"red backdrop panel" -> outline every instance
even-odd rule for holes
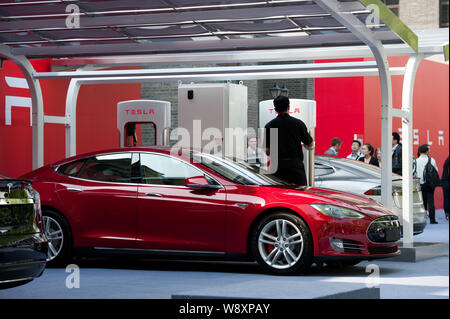
[[[416,78],[414,95],[413,100],[413,129],[415,130],[413,136],[413,155],[417,156],[418,147],[423,144],[427,144],[431,145],[431,151],[430,155],[436,159],[440,175],[442,174],[443,164],[449,153],[449,66],[444,64],[427,60],[424,60],[419,67]],[[374,144],[374,147],[380,145],[381,131],[381,111],[380,107],[381,103],[379,77],[366,77],[364,80],[364,86],[365,106],[364,111],[365,133],[365,140]],[[403,76],[392,76],[393,96],[393,104],[395,108],[401,108]],[[400,57],[388,59],[391,66],[404,66],[408,58]],[[435,195],[436,208],[443,208],[442,189],[437,187]],[[402,123],[400,118],[393,119],[393,131],[401,132]]]
[[[119,146],[118,132],[116,127],[117,111],[117,103],[124,100],[140,99],[140,84],[115,84],[111,85],[90,85],[82,86],[79,93],[77,108],[77,154],[94,150]],[[24,78],[23,74],[15,64],[9,61],[5,61],[0,72],[0,173],[10,177],[16,177],[32,170],[32,130],[30,124],[30,107],[11,106],[11,125],[6,125],[6,113],[5,102],[7,96],[26,98],[31,96],[28,88],[15,88],[8,84],[5,77]],[[53,79],[40,81],[43,94],[44,114],[54,116],[63,116],[65,112],[65,102],[69,80]],[[44,124],[44,165],[65,158],[65,126],[56,124]],[[51,71],[50,60],[33,60],[32,64],[38,73]]]
[[[315,79],[315,97],[317,104],[317,125],[315,133],[316,137],[316,154],[323,154],[330,146],[331,139],[335,137],[340,138],[343,142],[339,153],[339,157],[345,157],[351,153],[351,144],[355,137],[355,133],[359,138],[364,132],[364,77],[349,77],[347,78],[319,78]],[[352,60],[324,60],[316,61],[316,63],[337,62],[363,61],[363,59],[354,59]]]

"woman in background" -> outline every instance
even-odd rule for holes
[[[374,148],[368,143],[367,143],[363,145],[362,150],[363,157],[359,158],[359,161],[362,161],[368,164],[379,166],[379,163],[377,159],[373,156],[374,152]]]
[[[374,157],[378,160],[380,166],[381,160],[381,148],[376,148]]]

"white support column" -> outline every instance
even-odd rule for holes
[[[80,84],[78,79],[72,79],[69,85],[66,98],[66,103],[65,114],[67,121],[65,132],[66,150],[66,158],[76,155],[76,109],[78,96],[80,88]]]
[[[413,138],[413,99],[415,78],[418,67],[423,58],[421,55],[414,55],[410,57],[406,66],[406,71],[403,82],[402,107],[402,111],[408,114],[402,120],[402,178],[403,176],[402,185],[403,229],[403,241],[404,245],[411,245],[414,243],[413,236],[413,227],[414,223],[413,216],[413,178],[412,174]]]
[[[390,209],[392,209],[392,88],[387,57],[385,55],[382,47],[375,55],[380,68],[381,99],[382,103],[381,108],[381,147],[382,151],[381,170],[381,200],[384,205]]]
[[[20,69],[24,75],[28,85],[31,94],[32,106],[31,110],[32,114],[32,168],[36,169],[43,166],[44,162],[44,121],[43,102],[42,91],[40,85],[39,80],[34,77],[36,73],[33,67],[26,57],[22,56],[16,56],[11,53],[11,49],[7,46],[0,44],[0,55],[4,56],[16,64]]]
[[[387,208],[392,209],[392,159],[391,155],[392,145],[392,91],[391,78],[388,61],[382,43],[378,40],[374,38],[373,32],[356,17],[353,14],[342,9],[342,2],[335,0],[315,0],[313,1],[349,30],[370,48],[376,60],[379,71],[381,90],[381,108],[382,112],[381,145],[382,152],[381,201]]]
[[[82,84],[82,79],[76,78],[72,78],[69,84],[66,97],[65,113],[66,121],[65,123],[66,127],[65,131],[66,153],[66,158],[77,155],[76,148],[76,118],[77,102],[80,88]],[[85,72],[91,70],[95,70],[102,69],[102,67],[97,67],[85,66],[76,70],[75,73],[81,72]]]

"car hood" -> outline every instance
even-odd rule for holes
[[[301,197],[308,200],[308,203],[313,204],[313,203],[322,204],[330,204],[345,207],[359,211],[370,217],[375,219],[387,215],[394,215],[388,208],[376,201],[364,195],[362,195],[346,192],[337,191],[332,189],[312,187],[288,186],[285,185],[281,186],[276,186],[276,188],[284,190],[283,195],[291,197]]]

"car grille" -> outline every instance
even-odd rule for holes
[[[362,245],[355,241],[349,240],[343,240],[344,250],[345,253],[361,253]]]
[[[395,246],[391,247],[384,247],[370,248],[368,249],[370,254],[387,254],[396,252],[398,248],[396,247],[398,246]]]
[[[394,242],[400,239],[401,233],[400,223],[397,216],[384,216],[377,219],[372,222],[369,226],[367,231],[367,235],[368,239],[372,242],[379,243],[390,242]]]

